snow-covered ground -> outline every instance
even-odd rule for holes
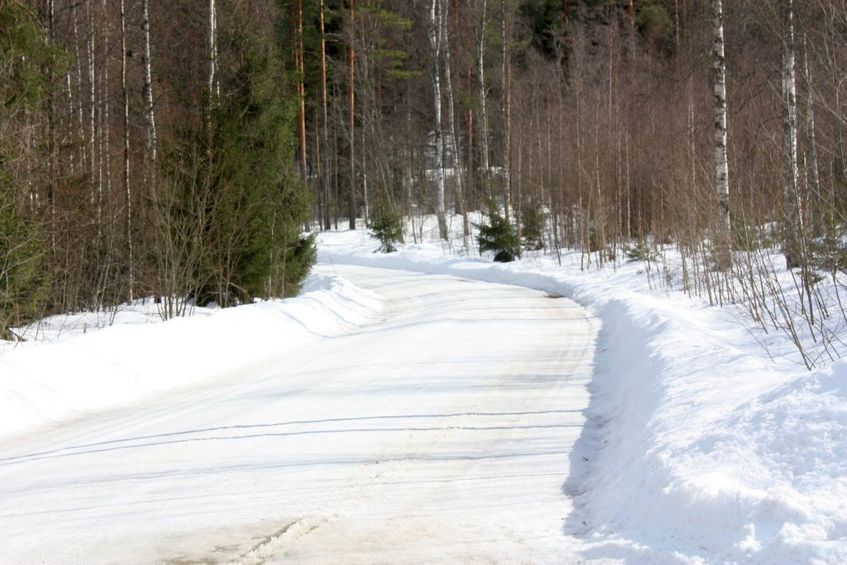
[[[199,383],[211,376],[239,369],[269,357],[292,351],[321,337],[339,335],[375,318],[382,307],[380,298],[337,276],[314,273],[306,282],[301,296],[290,300],[262,302],[231,309],[194,309],[193,316],[162,322],[154,307],[139,304],[125,307],[117,318],[92,312],[49,318],[20,332],[34,340],[6,345],[0,357],[0,437],[29,432],[101,411],[135,403],[162,393]],[[115,324],[102,327],[110,318]]]
[[[431,218],[417,229],[417,242],[389,255],[373,253],[378,244],[363,230],[320,234],[319,269],[299,299],[262,303],[155,324],[154,312],[129,308],[110,329],[90,331],[111,319],[80,315],[43,321],[40,343],[6,344],[0,359],[0,514],[1,562],[158,559],[351,561],[354,551],[364,561],[441,561],[691,563],[847,563],[847,361],[806,372],[785,335],[758,332],[739,307],[716,308],[657,281],[672,271],[650,273],[644,262],[619,263],[581,271],[579,254],[535,255],[508,265],[495,264],[462,247],[460,238],[440,244]],[[521,315],[498,317],[499,311],[514,312],[502,286],[465,288],[457,279],[511,285],[575,299],[602,323],[595,344],[593,323],[558,334],[535,317],[558,310],[568,301],[538,299]],[[515,382],[482,380],[503,368],[523,376]],[[513,358],[510,347],[526,350],[524,359]],[[357,271],[352,265],[390,270]],[[64,543],[66,555],[49,553]]]
[[[0,563],[275,563],[572,562],[580,542],[562,531],[573,500],[562,490],[583,428],[598,324],[576,303],[524,288],[389,270],[323,265],[316,270],[323,276],[341,276],[384,304],[377,317],[342,333],[285,348],[286,332],[267,335],[263,360],[228,343],[234,331],[257,324],[247,309],[235,308],[214,345],[242,367],[226,372],[211,370],[206,380],[126,407],[4,441],[0,448]],[[308,305],[310,294],[281,306]],[[67,365],[69,379],[81,365]],[[219,315],[196,323],[205,327]],[[135,336],[147,346],[151,336]]]
[[[778,336],[769,336],[770,353],[763,349],[760,337],[737,308],[713,308],[678,291],[656,290],[639,262],[581,272],[578,254],[564,254],[561,265],[551,257],[535,256],[507,265],[493,264],[483,258],[457,256],[457,244],[434,243],[432,222],[423,231],[425,243],[405,246],[399,253],[387,255],[371,253],[376,246],[364,231],[322,234],[321,261],[407,269],[524,286],[571,297],[596,312],[602,323],[587,426],[580,444],[586,464],[573,472],[565,487],[577,498],[577,513],[569,520],[590,543],[582,555],[589,559],[620,559],[631,562],[757,562],[764,563],[847,562],[847,361],[838,361],[824,369],[808,373]],[[787,355],[771,359],[775,350]]]

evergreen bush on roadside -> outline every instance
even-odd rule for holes
[[[494,262],[510,262],[521,256],[521,242],[513,225],[505,220],[496,209],[489,210],[489,220],[488,225],[478,225],[479,231],[478,241],[480,252],[494,252]]]

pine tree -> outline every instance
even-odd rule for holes
[[[503,217],[493,206],[489,211],[489,225],[478,225],[479,233],[478,240],[480,252],[494,252],[494,262],[510,262],[521,256],[521,242],[514,226]]]

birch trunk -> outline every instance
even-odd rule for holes
[[[784,107],[783,132],[783,139],[786,162],[784,181],[784,247],[783,251],[788,269],[800,266],[801,253],[800,246],[800,239],[802,231],[802,210],[799,194],[799,177],[797,123],[795,47],[794,43],[793,0],[784,0],[784,46],[782,80],[782,91]]]
[[[350,37],[347,51],[348,75],[348,109],[350,154],[350,167],[348,213],[348,227],[352,230],[356,230],[356,221],[355,198],[356,194],[355,137],[355,23],[355,0],[349,0],[350,28]]]
[[[89,89],[89,132],[88,130],[90,153],[90,175],[92,180],[91,203],[96,206],[98,199],[98,195],[101,187],[93,181],[95,174],[96,118],[96,111],[97,107],[96,94],[95,51],[96,44],[95,39],[94,15],[93,14],[94,9],[92,5],[94,0],[90,0],[87,6],[88,16],[88,27],[87,54]]]
[[[435,151],[436,201],[436,212],[441,240],[448,240],[448,235],[445,214],[445,182],[444,159],[444,145],[442,123],[442,103],[440,79],[441,41],[442,36],[441,29],[441,15],[439,7],[439,0],[430,0],[427,31],[430,45],[431,62],[430,75],[433,93],[434,115],[433,131]]]
[[[145,116],[147,128],[147,146],[150,163],[149,178],[149,188],[153,203],[157,202],[156,185],[157,139],[152,78],[152,58],[149,7],[149,0],[142,0],[142,27],[145,45],[143,62],[144,68],[144,78],[143,93],[145,101]]]
[[[510,222],[511,194],[511,119],[510,96],[510,71],[507,26],[507,15],[506,0],[501,0],[501,38],[502,44],[501,48],[502,64],[502,109],[504,129],[503,174],[504,216],[506,222]]]
[[[717,255],[718,267],[722,269],[729,267],[730,255],[730,217],[729,196],[730,192],[727,149],[728,135],[725,49],[724,42],[724,28],[722,4],[722,0],[712,0],[713,12],[714,39],[713,48],[715,119],[716,188],[718,199],[720,220],[718,240],[719,251]]]
[[[455,197],[463,222],[463,236],[466,248],[468,243],[467,239],[470,234],[470,228],[463,187],[462,161],[457,134],[455,112],[454,93],[452,85],[451,53],[450,46],[449,8],[451,0],[444,0],[442,18],[443,45],[445,56],[445,75],[450,126],[450,133],[453,145],[453,162],[455,185]]]
[[[217,38],[217,25],[216,0],[209,0],[209,70],[208,83],[209,101],[208,105],[209,113],[209,117],[211,117],[211,111],[214,107],[214,102],[218,94],[217,79],[217,55],[218,51]]]
[[[110,51],[110,38],[109,29],[107,26],[104,36],[104,40],[105,62],[103,70],[103,92],[102,97],[104,130],[105,143],[108,148],[111,141],[110,112],[111,102],[108,94],[110,81],[109,75]],[[104,157],[105,191],[106,195],[111,195],[112,182],[111,171],[112,158],[107,151]],[[102,5],[104,16],[108,22],[108,7],[107,0],[103,0]]]
[[[486,91],[484,69],[485,39],[487,16],[487,0],[481,0],[481,16],[479,33],[477,39],[478,86],[478,91],[480,110],[480,129],[481,157],[483,172],[482,176],[483,190],[485,197],[493,202],[493,195],[491,191],[489,174],[490,172],[489,149],[488,118],[486,104]]]
[[[72,21],[72,27],[74,40],[76,80],[76,95],[77,99],[76,110],[78,118],[79,145],[80,155],[80,174],[85,174],[88,161],[87,150],[86,146],[87,140],[83,101],[84,97],[83,92],[82,78],[83,74],[82,69],[82,53],[79,40],[78,19],[78,8],[80,4],[75,3],[71,5]]]
[[[128,279],[129,301],[134,300],[134,261],[133,228],[132,199],[130,180],[130,143],[129,120],[129,94],[127,80],[127,62],[128,56],[126,34],[126,23],[125,0],[120,0],[121,44],[121,81],[123,98],[124,158],[124,169],[123,182],[126,201],[126,228],[128,259]]]
[[[807,90],[806,97],[806,134],[809,147],[809,165],[811,176],[810,187],[813,193],[816,197],[820,197],[820,179],[817,148],[816,134],[815,111],[813,97],[813,85],[806,38],[804,34],[803,44],[804,52],[804,76]]]

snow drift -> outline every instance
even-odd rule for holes
[[[141,323],[116,325],[91,333],[74,335],[53,343],[22,343],[0,356],[0,437],[31,430],[37,427],[132,403],[155,394],[191,385],[252,363],[262,363],[320,337],[337,335],[372,319],[382,307],[378,296],[336,276],[312,275],[306,280],[302,296],[284,300],[261,302],[217,311],[208,315],[174,319],[158,324]]]

